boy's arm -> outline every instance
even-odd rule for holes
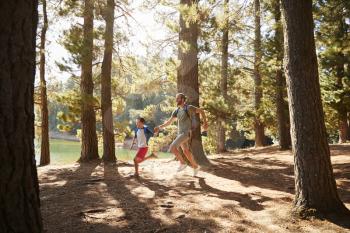
[[[136,133],[135,131],[135,135],[134,135],[132,143],[130,147],[130,151],[132,149],[134,144],[135,144],[135,141],[137,137]]]
[[[132,143],[130,147],[130,151],[132,149],[134,144],[135,144],[136,137],[134,137]]]

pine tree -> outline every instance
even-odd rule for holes
[[[338,119],[339,143],[343,143],[347,141],[348,129],[347,115],[350,110],[350,71],[344,68],[350,64],[350,55],[349,48],[350,44],[349,25],[345,22],[346,18],[350,17],[350,2],[339,0],[318,0],[316,6],[316,18],[318,21],[319,25],[316,29],[316,33],[320,50],[320,61],[322,74],[323,96],[326,103],[331,107],[337,111]]]
[[[225,0],[224,3],[224,23],[222,31],[221,58],[221,74],[220,91],[223,98],[226,102],[228,99],[227,83],[228,75],[228,55],[229,33],[229,0]],[[225,152],[226,150],[225,144],[226,138],[226,132],[224,124],[225,124],[224,119],[223,119],[219,117],[217,123],[218,121],[218,134],[217,153]]]
[[[43,24],[41,32],[40,41],[40,69],[39,67],[40,75],[40,96],[41,118],[41,151],[40,164],[41,166],[46,165],[50,163],[50,155],[49,134],[48,110],[47,92],[45,75],[45,71],[46,67],[45,68],[46,60],[45,56],[46,50],[45,51],[46,37],[46,33],[48,29],[47,5],[46,0],[42,0],[43,16]]]
[[[84,18],[83,33],[83,41],[81,55],[81,82],[80,86],[81,90],[81,113],[82,135],[82,145],[80,161],[83,162],[100,158],[99,157],[98,152],[98,144],[96,130],[96,115],[94,109],[94,105],[93,92],[94,86],[92,76],[93,45],[93,31],[94,9],[94,0],[85,0],[84,10],[83,14]]]
[[[330,152],[328,144],[321,98],[318,70],[314,36],[314,26],[312,12],[312,0],[282,0],[282,6],[284,18],[285,51],[286,71],[289,101],[289,106],[291,113],[292,140],[295,165],[295,182],[296,186],[295,199],[295,208],[296,212],[302,215],[316,213],[316,214],[333,213],[348,213],[348,211],[339,198],[330,158]]]
[[[284,99],[286,95],[286,85],[283,67],[283,31],[281,19],[281,13],[280,0],[272,0],[272,10],[275,22],[275,29],[274,44],[276,67],[277,67],[276,74],[276,113],[278,126],[278,130],[279,144],[281,150],[285,150],[290,148],[291,144],[290,125],[288,104]]]
[[[31,232],[39,233],[43,231],[40,209],[39,190],[35,157],[34,146],[34,85],[36,61],[35,57],[36,53],[36,36],[38,16],[38,1],[35,0],[31,1],[19,0],[17,1],[2,1],[0,9],[0,30],[1,34],[0,47],[1,74],[0,111],[1,118],[0,123],[0,144],[1,158],[0,169],[1,173],[0,186],[0,198],[1,202],[0,223],[0,232]]]
[[[265,145],[265,140],[264,123],[262,122],[261,115],[262,88],[261,70],[260,69],[262,56],[261,43],[261,19],[260,0],[254,0],[254,10],[255,28],[254,51],[254,75],[255,91],[254,95],[255,117],[254,123],[255,139],[255,146],[260,147]]]
[[[103,132],[103,157],[102,157],[105,162],[116,162],[115,151],[115,142],[114,135],[113,118],[112,111],[111,88],[112,88],[111,83],[112,58],[113,50],[113,43],[114,29],[113,31],[114,23],[114,11],[115,5],[114,0],[107,0],[107,4],[104,11],[104,18],[106,23],[105,36],[105,43],[104,56],[102,65],[101,82],[101,104]]]
[[[190,104],[199,107],[199,91],[198,68],[198,35],[199,31],[197,15],[197,0],[180,0],[180,20],[179,42],[178,57],[180,64],[177,73],[177,85],[178,91],[184,93],[188,98],[188,104]],[[201,137],[200,126],[193,132],[191,143],[191,149],[195,159],[199,165],[205,166],[210,164],[204,152]]]

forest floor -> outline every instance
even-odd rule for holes
[[[197,177],[192,177],[192,171],[189,167],[184,172],[176,173],[178,162],[166,160],[157,160],[147,161],[141,165],[142,172],[139,180],[129,177],[133,172],[132,163],[118,162],[118,166],[104,165],[98,162],[83,165],[75,164],[69,165],[38,167],[43,220],[46,233],[84,233],[97,232],[101,233],[130,232],[177,232],[181,233],[190,232],[299,232],[350,232],[350,219],[321,220],[317,219],[302,220],[291,217],[291,209],[294,195],[293,158],[290,151],[281,152],[275,147],[268,148],[243,150],[211,156],[212,167],[210,171],[200,171]],[[331,145],[333,166],[341,199],[350,209],[350,145]]]

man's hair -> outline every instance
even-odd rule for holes
[[[181,93],[177,93],[176,96],[179,96],[186,101],[187,99],[188,98],[184,95],[186,94]]]
[[[139,117],[136,119],[140,121],[140,122],[144,124],[145,123],[145,119],[143,117]]]

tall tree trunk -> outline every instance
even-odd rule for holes
[[[48,110],[47,95],[46,83],[45,76],[45,63],[46,65],[45,52],[46,34],[48,27],[47,8],[46,4],[46,0],[42,0],[43,14],[43,25],[41,33],[40,52],[40,79],[41,113],[41,151],[40,164],[41,166],[50,164],[50,155],[49,134]]]
[[[38,15],[37,9],[39,4],[36,0],[30,1],[19,0],[15,1],[2,1],[0,5],[0,32],[1,34],[0,45],[0,149],[1,153],[0,158],[0,203],[1,207],[0,216],[0,232],[43,232],[40,209],[39,192],[34,147],[34,84],[36,61],[35,62],[36,34]]]
[[[348,139],[348,128],[349,128],[347,120],[347,112],[345,111],[338,111],[339,119],[339,123],[338,121],[339,127],[339,142],[340,144],[345,143]]]
[[[281,19],[281,13],[280,0],[274,0],[274,5],[275,31],[275,42],[277,54],[277,61],[276,82],[276,108],[278,127],[279,145],[281,150],[285,150],[289,149],[291,145],[290,126],[289,114],[288,107],[288,103],[283,99],[287,95],[286,90],[285,78],[283,75],[283,42],[284,44],[283,35],[283,31]]]
[[[296,187],[295,202],[295,211],[301,215],[311,213],[313,208],[317,213],[340,212],[347,212],[346,208],[339,198],[337,191],[330,158],[330,152],[327,140],[326,131],[322,106],[314,37],[313,33],[314,29],[312,14],[312,0],[282,0],[285,45],[285,71],[286,71],[290,113],[291,113],[292,142],[295,164],[295,183]]]
[[[100,158],[99,157],[98,152],[98,144],[96,132],[96,117],[94,109],[94,104],[93,91],[94,87],[92,75],[93,46],[93,21],[94,17],[93,13],[94,7],[94,0],[85,0],[84,12],[83,41],[81,75],[81,96],[82,100],[81,107],[82,140],[82,147],[81,156],[79,161],[83,162]]]
[[[289,149],[291,145],[290,124],[288,105],[284,99],[286,86],[285,88],[285,79],[283,75],[283,69],[278,69],[276,75],[276,86],[277,90],[276,95],[276,110],[277,114],[278,128],[279,144],[280,150],[287,150]]]
[[[254,0],[254,6],[255,28],[254,51],[255,52],[254,61],[254,73],[255,93],[254,97],[255,97],[254,101],[255,113],[254,125],[255,137],[255,146],[258,147],[264,146],[266,144],[265,141],[264,124],[261,120],[261,111],[262,89],[262,81],[260,71],[260,66],[262,57],[261,44],[261,21],[260,0]]]
[[[339,139],[339,144],[346,143],[348,134],[347,112],[346,106],[343,102],[343,98],[339,105],[337,110],[338,114],[338,123]],[[338,90],[343,90],[344,86],[342,81],[344,76],[345,76],[344,60],[344,56],[341,52],[339,55],[342,59],[340,59],[339,63],[338,63],[336,68],[337,70],[336,75],[337,73],[337,82]],[[343,28],[342,24],[344,23],[342,21],[340,27]]]
[[[225,22],[222,33],[223,33],[222,39],[221,58],[221,81],[220,86],[221,94],[225,101],[226,103],[228,95],[227,90],[228,68],[228,47],[229,39],[228,41],[229,33],[229,0],[225,0],[224,3],[224,8]],[[226,150],[225,144],[226,138],[226,131],[224,125],[224,121],[225,120],[220,117],[218,119],[218,136],[217,151],[218,153],[225,152]]]
[[[199,93],[198,70],[198,47],[197,43],[199,27],[198,29],[198,23],[191,21],[186,27],[186,18],[187,16],[180,12],[180,19],[179,46],[178,57],[180,61],[180,65],[177,72],[177,85],[178,91],[184,93],[188,98],[188,103],[195,106],[199,106]],[[191,145],[191,149],[195,159],[201,166],[207,166],[210,164],[204,152],[202,142],[201,136],[200,127],[198,127],[193,134]],[[180,0],[180,4],[184,6],[190,7],[194,4],[197,5],[197,0]],[[180,44],[185,43],[190,46],[188,50],[184,50]],[[200,116],[196,116],[197,118]]]
[[[348,112],[347,115],[348,119],[347,124],[348,122],[348,131],[346,132],[348,132],[347,136],[348,134],[347,139],[348,140],[350,141],[350,112]]]
[[[113,44],[114,11],[115,5],[114,0],[107,0],[107,6],[104,13],[104,18],[106,23],[105,36],[105,40],[104,57],[102,65],[101,90],[101,105],[102,113],[103,135],[103,157],[102,157],[105,162],[116,162],[115,149],[115,144],[113,122],[112,108],[111,91],[111,76],[112,62]]]

